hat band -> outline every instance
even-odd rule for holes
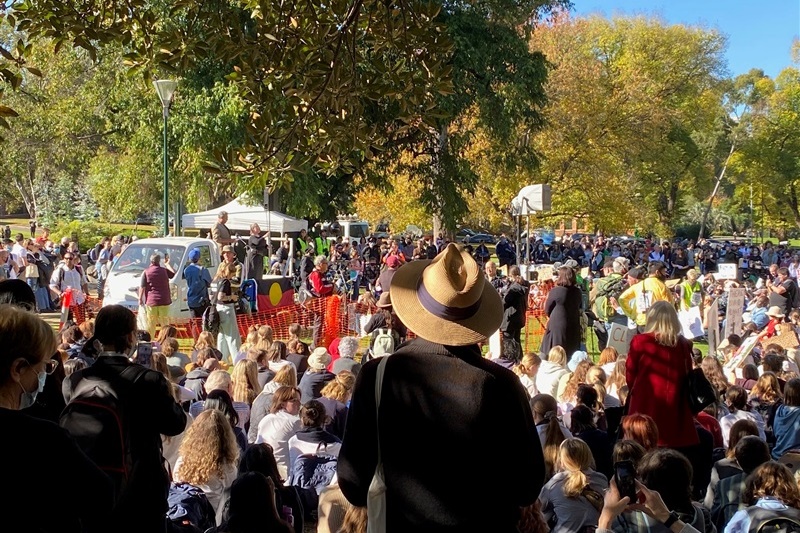
[[[480,307],[481,302],[480,298],[470,306],[464,307],[456,307],[444,305],[432,297],[425,287],[420,277],[417,292],[419,301],[423,308],[438,318],[450,321],[464,320],[470,318],[476,314]]]

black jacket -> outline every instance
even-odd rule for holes
[[[530,505],[538,496],[544,480],[544,463],[541,447],[525,391],[516,375],[502,367],[482,358],[478,346],[448,347],[418,339],[403,344],[387,361],[378,423],[376,418],[374,390],[378,359],[367,363],[358,376],[347,420],[345,436],[338,463],[339,484],[344,494],[353,505],[366,506],[368,489],[377,463],[378,424],[382,458],[387,487],[387,529],[389,533],[413,531],[417,533],[438,532],[489,531],[495,533],[516,532],[520,507]]]
[[[172,397],[170,384],[162,374],[153,370],[146,370],[127,392],[121,394],[121,399],[129,424],[133,471],[123,494],[118,498],[113,519],[115,532],[164,531],[164,515],[167,509],[167,497],[169,486],[169,477],[163,463],[161,435],[174,436],[184,432],[186,424],[186,414]],[[64,399],[69,404],[75,387],[82,379],[91,379],[107,372],[121,373],[130,363],[126,357],[117,354],[100,356],[93,366],[75,373],[63,382]]]
[[[508,286],[503,297],[504,303],[504,311],[503,320],[500,327],[501,331],[521,330],[525,324],[527,305],[528,289],[515,281]]]

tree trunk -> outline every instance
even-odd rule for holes
[[[32,163],[28,163],[28,174],[23,179],[16,175],[12,177],[13,182],[18,191],[28,213],[31,218],[36,218],[37,214],[37,208],[34,188],[33,185],[35,174],[35,165]]]
[[[717,179],[710,198],[706,207],[702,218],[698,237],[698,241],[704,238],[705,231],[707,220],[713,205],[713,202],[719,190],[729,162],[735,149],[735,142],[733,142],[720,174]]]

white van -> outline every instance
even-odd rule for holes
[[[150,265],[150,257],[156,253],[162,256],[162,267],[168,261],[176,273],[170,281],[170,291],[172,303],[169,312],[170,317],[186,318],[190,316],[187,300],[188,287],[182,273],[188,262],[188,252],[193,249],[199,249],[201,254],[199,263],[207,268],[213,277],[220,262],[220,254],[215,243],[208,239],[185,237],[168,237],[166,238],[141,239],[129,244],[114,262],[108,274],[104,289],[103,305],[122,305],[134,311],[138,310],[139,305],[138,294],[142,272]]]

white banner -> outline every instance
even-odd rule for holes
[[[699,307],[692,307],[688,309],[678,312],[678,316],[682,327],[682,333],[685,338],[691,340],[697,337],[703,336],[704,332],[702,324],[701,316]]]

